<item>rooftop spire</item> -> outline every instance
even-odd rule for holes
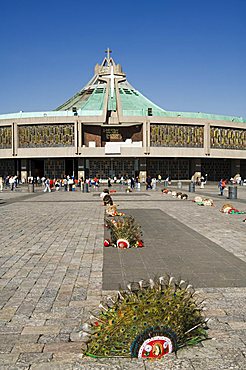
[[[112,53],[112,49],[111,51],[108,47],[106,51],[105,49],[105,53],[108,55],[106,57],[108,66],[110,66],[110,53]]]

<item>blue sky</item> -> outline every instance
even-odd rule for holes
[[[246,117],[246,0],[126,0],[122,1],[44,0],[11,0],[0,3],[0,43],[1,47],[0,62],[0,114],[21,111],[42,111],[54,109],[83,87],[92,76],[95,64],[102,61],[105,48],[110,47],[113,51],[112,55],[116,62],[121,64],[129,82],[151,100],[166,110],[214,113]]]

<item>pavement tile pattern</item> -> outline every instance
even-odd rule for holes
[[[126,213],[132,215],[141,226],[143,232],[144,248],[133,248],[129,250],[122,250],[115,248],[106,248],[104,252],[103,277],[103,290],[110,290],[122,288],[126,288],[127,284],[132,281],[138,281],[142,279],[147,279],[167,273],[172,276],[184,279],[197,287],[246,287],[246,263],[213,242],[162,211],[158,209],[141,209],[141,211],[134,209],[128,209]]]
[[[206,301],[206,316],[210,318],[209,325],[209,339],[196,347],[180,350],[176,356],[172,354],[159,362],[144,362],[139,360],[119,359],[94,359],[81,357],[82,344],[77,334],[81,328],[81,324],[100,302],[102,295],[114,293],[117,287],[113,286],[110,291],[103,289],[103,263],[104,209],[98,197],[92,192],[88,194],[78,192],[55,192],[44,194],[36,188],[34,194],[29,194],[24,190],[15,192],[5,191],[0,194],[1,227],[0,232],[1,243],[0,254],[0,370],[27,370],[113,369],[145,370],[172,369],[246,369],[246,289],[244,284],[218,286],[205,284],[201,285],[200,294]],[[214,247],[223,249],[221,255],[228,264],[232,264],[232,260],[236,261],[235,269],[240,276],[239,280],[244,282],[246,271],[240,270],[246,261],[246,223],[242,222],[245,215],[225,215],[218,212],[224,202],[229,202],[224,198],[218,197],[216,185],[212,185],[195,192],[213,195],[216,207],[200,207],[189,201],[180,201],[161,194],[160,188],[156,191],[126,194],[119,194],[114,198],[120,209],[131,211],[143,221],[146,209],[158,215],[158,232],[162,230],[161,219],[190,231],[190,237],[201,237],[211,242]],[[238,188],[238,199],[234,202],[239,209],[245,210],[246,188]],[[156,226],[155,219],[151,217],[148,225],[144,226],[147,240],[152,238],[151,234]],[[181,242],[177,231],[173,237],[169,235],[169,243]],[[214,279],[219,281],[222,277],[215,274]],[[114,273],[112,269],[111,281],[115,281]],[[191,200],[196,194],[189,194]],[[120,268],[121,277],[124,270]],[[232,269],[229,274],[236,273]],[[222,274],[227,275],[223,269]]]

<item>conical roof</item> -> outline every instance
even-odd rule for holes
[[[110,54],[112,50],[108,49],[106,51],[107,54],[100,65],[96,63],[94,75],[90,81],[77,93],[63,104],[54,110],[57,111],[76,111],[79,116],[107,116],[108,112],[115,112],[114,115],[122,118],[132,116],[147,116],[149,107],[152,109],[152,116],[170,117],[217,120],[223,120],[235,122],[246,122],[242,117],[235,117],[222,115],[210,114],[198,112],[176,112],[164,110],[144,96],[129,83],[126,78],[126,74],[122,70],[121,65],[115,63]]]
[[[123,73],[121,65],[117,64],[110,55],[110,50],[107,48],[107,54],[102,63],[95,66],[95,73],[91,80],[77,93],[63,104],[56,109],[56,111],[73,110],[73,109],[77,111],[79,115],[101,115],[104,110],[113,111],[121,110],[120,114],[124,116],[146,116],[147,114],[148,108],[152,108],[153,115],[162,115],[165,111],[145,97],[127,81],[125,73]]]

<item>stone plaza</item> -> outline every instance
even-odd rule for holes
[[[116,193],[111,196],[119,209],[134,216],[143,227],[144,248],[124,250],[103,247],[104,233],[104,208],[97,192],[93,188],[89,193],[56,191],[43,194],[42,189],[36,188],[34,193],[28,193],[25,185],[13,192],[5,189],[0,195],[1,227],[0,276],[0,370],[98,370],[132,370],[187,369],[191,370],[246,369],[246,228],[245,215],[227,215],[219,212],[223,204],[231,203],[240,210],[246,211],[246,186],[238,186],[237,199],[230,200],[220,196],[216,183],[206,184],[204,189],[197,188],[195,193],[188,193],[188,185],[183,185],[183,189],[190,197],[183,201],[161,193],[162,186],[158,184],[157,191],[146,191],[143,184],[140,192],[125,193],[125,189],[115,185]],[[81,340],[78,334],[82,324],[99,304],[102,296],[116,293],[120,286],[124,288],[128,282],[151,277],[165,273],[184,278],[191,282],[205,300],[205,314],[208,319],[208,339],[195,347],[185,348],[158,361],[143,361],[124,358],[94,359],[83,357]],[[197,194],[211,197],[214,201],[214,207],[198,206],[192,201]]]

